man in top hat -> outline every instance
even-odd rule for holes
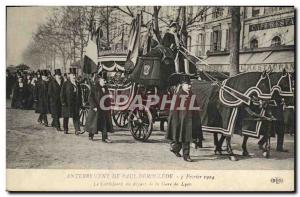
[[[49,112],[48,93],[48,81],[47,72],[46,70],[42,70],[40,74],[41,74],[41,80],[36,84],[34,93],[35,92],[34,97],[35,95],[36,109],[36,113],[38,113],[40,114],[38,120],[39,123],[43,123],[44,125],[48,127],[47,113]]]
[[[100,72],[96,77],[95,81],[95,85],[91,86],[91,92],[89,98],[90,109],[86,120],[85,130],[89,132],[89,139],[93,141],[94,134],[97,134],[99,130],[100,131],[102,132],[102,141],[106,143],[110,143],[112,142],[108,137],[108,132],[112,132],[113,128],[111,116],[111,112],[110,107],[111,107],[110,98],[108,97],[109,93],[107,86],[106,87],[107,73],[105,72]]]
[[[181,84],[178,86],[178,90],[175,94],[176,98],[175,104],[173,110],[171,107],[168,120],[168,126],[166,134],[166,138],[172,141],[171,143],[171,147],[170,151],[174,153],[177,157],[181,157],[180,150],[183,149],[183,158],[185,161],[192,162],[192,160],[190,157],[190,143],[196,139],[201,139],[202,135],[201,122],[199,110],[195,108],[190,108],[191,99],[193,95],[191,91],[191,81],[188,75],[176,73],[176,74],[171,75],[170,80],[171,82],[175,82],[175,84]],[[194,107],[198,107],[196,103],[194,103]],[[182,108],[178,107],[180,106],[185,106]]]
[[[80,131],[80,123],[79,118],[80,108],[82,104],[82,99],[80,86],[79,85],[76,81],[76,68],[70,68],[69,79],[63,83],[60,96],[61,100],[62,108],[62,115],[64,119],[63,121],[63,125],[65,134],[69,133],[68,132],[68,123],[70,117],[71,119],[72,117],[75,130],[75,134],[78,135]]]
[[[175,59],[176,63],[177,66],[178,64],[177,72],[182,73],[180,72],[185,72],[184,67],[184,57],[182,53],[180,52],[179,51],[181,45],[179,31],[178,33],[179,26],[177,22],[171,21],[170,25],[169,26],[169,31],[165,33],[165,34],[162,41],[162,45],[169,48],[173,51],[173,55]]]
[[[53,125],[51,125],[57,129],[57,131],[61,131],[60,123],[59,118],[61,118],[62,114],[62,110],[60,96],[61,89],[63,82],[61,71],[60,69],[55,69],[54,72],[54,77],[49,83],[48,93],[49,97],[50,109],[53,120]]]

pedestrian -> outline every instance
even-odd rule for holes
[[[89,132],[89,140],[93,140],[94,135],[98,133],[98,131],[102,131],[102,141],[106,143],[110,143],[112,142],[108,137],[108,132],[112,132],[113,128],[111,116],[111,108],[110,110],[111,105],[108,88],[107,88],[106,84],[107,76],[105,72],[103,72],[96,76],[96,77],[94,85],[91,86],[91,92],[89,96],[89,101],[90,107],[86,121],[85,128],[85,130]]]
[[[37,107],[36,112],[40,114],[38,120],[39,123],[43,124],[47,127],[49,127],[48,122],[47,115],[49,112],[48,90],[48,83],[47,70],[42,70],[40,74],[41,74],[41,79],[37,84],[35,87],[35,101],[37,104],[36,109]]]
[[[9,99],[10,99],[10,97],[12,93],[13,88],[15,81],[14,83],[14,79],[12,75],[8,69],[6,69],[6,98]]]
[[[62,107],[62,115],[64,119],[63,120],[64,133],[67,134],[69,129],[68,130],[68,126],[69,118],[72,118],[75,130],[75,135],[78,135],[80,132],[80,124],[79,117],[80,109],[82,105],[82,99],[81,90],[79,85],[76,81],[76,77],[77,73],[76,72],[76,68],[70,68],[69,79],[70,80],[65,81],[62,86],[60,95]]]
[[[53,119],[52,124],[53,127],[56,128],[57,131],[61,131],[61,128],[59,118],[63,117],[62,116],[62,110],[60,96],[61,88],[63,83],[61,71],[60,69],[55,69],[54,72],[54,78],[49,82],[49,86],[48,91],[51,113]]]
[[[25,109],[26,107],[27,90],[27,88],[22,77],[20,77],[19,76],[18,81],[15,85],[13,89],[13,93],[12,98],[11,107],[15,109]]]
[[[273,124],[273,128],[275,131],[277,135],[277,144],[276,151],[281,152],[288,152],[288,150],[286,150],[283,148],[284,142],[284,129],[285,131],[284,124],[284,114],[283,116],[284,108],[284,101],[281,95],[280,94],[279,90],[276,89],[273,93],[272,96],[271,100],[275,101],[274,102],[272,109],[272,113],[276,119]]]
[[[260,134],[260,135],[264,136],[258,141],[259,149],[260,149],[264,151],[267,149],[263,147],[267,142],[270,137],[275,137],[275,134],[273,128],[273,124],[276,119],[273,115],[271,110],[269,101],[263,101],[260,107],[261,108],[265,111],[263,116],[261,116],[261,120],[262,122]]]
[[[175,92],[176,100],[175,104],[174,109],[170,109],[168,121],[168,126],[166,134],[166,138],[172,141],[170,145],[171,145],[170,151],[174,153],[177,157],[181,157],[180,151],[182,148],[183,155],[183,159],[188,162],[194,161],[190,157],[190,144],[193,140],[201,138],[202,134],[201,125],[201,121],[199,111],[194,109],[189,108],[191,101],[193,95],[191,91],[191,81],[189,76],[184,74],[176,74],[171,75],[170,80],[174,79],[177,83],[181,83],[176,94]],[[180,110],[179,106],[184,106],[184,108]]]
[[[26,85],[27,95],[26,102],[26,106],[25,108],[29,110],[31,110],[33,107],[34,100],[33,93],[33,88],[34,88],[32,84],[32,79],[33,81],[32,75],[29,73],[27,73],[25,87]]]

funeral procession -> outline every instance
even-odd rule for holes
[[[204,170],[293,170],[295,158],[295,47],[295,7],[215,6],[102,6],[8,7],[6,8],[7,16],[6,103],[6,167],[14,169],[27,169],[32,168],[47,169],[187,169]]]

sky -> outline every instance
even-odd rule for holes
[[[6,66],[13,65],[17,65],[22,63],[22,54],[32,39],[32,35],[37,29],[38,25],[46,21],[47,17],[51,14],[51,7],[7,7],[7,16],[6,20],[7,24],[6,29],[6,42],[7,40],[6,47],[7,56]]]

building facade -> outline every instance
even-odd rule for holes
[[[294,7],[240,7],[241,28],[240,35],[240,72],[251,71],[261,71],[265,69],[271,69],[278,72],[284,68],[291,72],[294,70],[295,32],[295,20]],[[229,7],[186,6],[186,11],[188,38],[187,49],[193,54],[208,62],[209,66],[199,63],[199,69],[209,70],[215,70],[225,72],[229,70],[230,35],[231,25],[231,15]],[[127,48],[132,17],[119,11],[112,12],[110,34],[112,40],[109,49],[102,50],[98,53],[100,58],[106,55],[113,54],[121,56],[125,56],[127,52]],[[162,37],[168,29],[168,25],[171,20],[176,20],[178,12],[178,6],[162,6],[159,13],[159,24]],[[152,20],[153,6],[143,7],[129,7],[134,14],[138,11],[143,10],[143,23],[145,24]],[[147,29],[142,30],[147,32]]]
[[[295,18],[293,7],[241,7],[240,11],[241,19],[240,44],[240,72],[251,71],[261,71],[271,69],[279,72],[284,68],[291,72],[294,70],[294,64]],[[195,25],[190,30],[189,50],[206,61],[211,66],[206,66],[203,64],[199,64],[201,69],[210,70],[216,70],[226,72],[229,68],[230,33],[231,23],[231,14],[228,7],[211,7],[206,13],[203,21]]]

